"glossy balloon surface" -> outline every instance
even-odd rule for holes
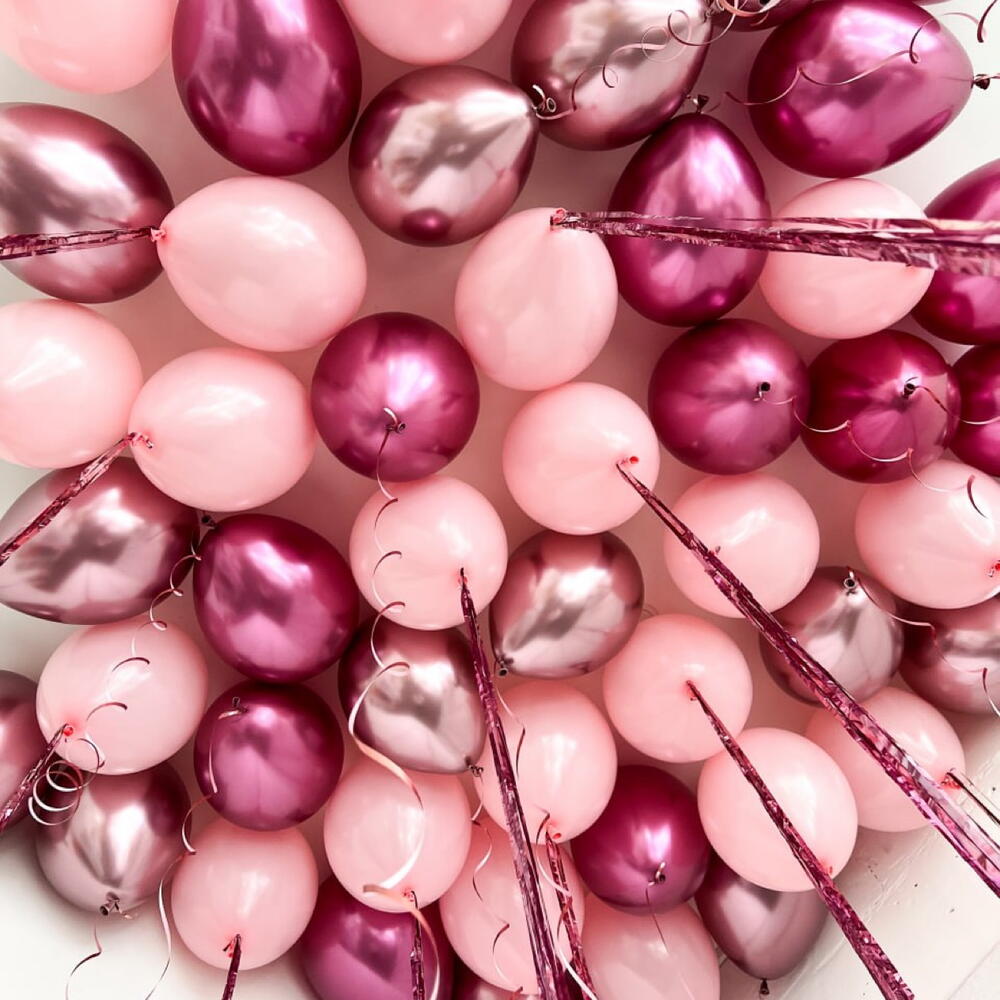
[[[43,736],[38,724],[35,708],[36,686],[30,679],[18,673],[0,670],[0,802],[6,803],[43,752],[45,745],[52,733]],[[27,816],[27,800],[13,814],[9,826]]]
[[[964,354],[955,364],[954,371],[958,384],[961,401],[961,419],[951,443],[952,450],[959,459],[992,476],[1000,475],[1000,387],[1000,345],[989,344],[973,348]]]

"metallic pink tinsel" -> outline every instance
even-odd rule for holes
[[[143,239],[154,239],[156,231],[153,227],[146,226],[138,228],[79,232],[59,234],[17,234],[0,237],[0,261],[7,261],[56,253],[111,246]]]

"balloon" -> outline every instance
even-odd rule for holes
[[[129,410],[142,384],[142,370],[137,354],[125,335],[105,318],[83,306],[48,299],[11,303],[0,309],[0,459],[38,468],[60,468],[90,461],[125,434]]]
[[[771,217],[763,179],[748,150],[727,127],[705,114],[682,115],[650,138],[629,161],[611,196],[609,209],[666,217],[690,216],[708,219],[765,218]],[[656,322],[678,326],[692,326],[719,317],[739,304],[750,291],[764,267],[765,254],[754,251],[689,246],[651,239],[612,237],[607,242],[615,267],[622,296],[638,312]],[[663,69],[651,58],[651,69]]]
[[[408,773],[416,792],[388,769],[363,758],[341,779],[326,809],[323,831],[326,853],[335,877],[353,897],[376,909],[393,913],[404,912],[410,903],[400,897],[413,893],[420,907],[436,901],[454,882],[462,868],[469,847],[471,828],[468,800],[459,779],[452,775]],[[389,894],[374,887],[386,882]]]
[[[316,532],[287,519],[262,514],[247,514],[226,518],[205,536],[194,572],[194,604],[200,626],[208,642],[223,660],[253,679],[274,682],[302,681],[319,673],[340,659],[358,619],[359,598],[347,563],[334,546]]]
[[[452,1000],[511,1000],[511,994],[510,990],[495,986],[483,979],[462,964],[457,975]],[[517,1000],[538,1000],[537,995],[527,996],[521,995]],[[573,994],[571,986],[571,995],[579,997],[579,993]]]
[[[135,401],[129,421],[130,430],[144,435],[153,445],[152,449],[138,442],[133,453],[142,471],[160,490],[183,503],[207,510],[238,511],[268,503],[285,493],[303,476],[313,456],[316,436],[304,387],[287,369],[265,356],[235,348],[208,348],[182,355],[163,367],[147,381]]]
[[[959,608],[979,603],[1000,592],[1000,577],[994,567],[1000,557],[1000,484],[958,462],[940,459],[920,472],[920,481],[910,478],[882,486],[869,487],[862,496],[855,516],[855,539],[863,561],[883,585],[904,600],[930,607]]]
[[[731,31],[747,31],[768,30],[786,21],[813,2],[813,0],[781,0],[777,3],[772,0],[738,0],[728,7],[719,4],[716,8],[715,20],[718,26]],[[741,13],[734,16],[731,12],[733,6]]]
[[[227,968],[230,960],[227,950],[237,933],[241,939],[241,969],[248,970],[265,965],[279,957],[295,943],[308,924],[317,898],[319,873],[307,841],[297,829],[266,832],[244,830],[221,819],[213,822],[194,839],[195,853],[185,858],[178,868],[170,895],[175,927],[186,945],[201,961],[216,968]]]
[[[644,586],[641,569],[634,554],[616,535],[606,532],[599,535],[566,535],[544,530],[528,539],[512,554],[503,583],[490,606],[490,630],[495,658],[500,668],[524,677],[556,679],[575,677],[595,670],[618,652],[633,633],[643,610]]]
[[[199,786],[214,808],[231,823],[253,830],[279,830],[302,823],[322,807],[338,782],[344,759],[344,744],[337,721],[327,704],[309,689],[298,685],[269,685],[245,681],[223,692],[208,708],[195,736],[194,763]]]
[[[683,783],[671,775],[649,766],[630,766],[619,769],[611,799],[597,821],[573,839],[573,856],[578,872],[591,892],[616,907],[634,912],[664,912],[691,898],[705,875],[710,851],[700,822],[695,798]]]
[[[858,812],[849,782],[834,760],[819,746],[796,733],[774,728],[747,729],[740,738],[741,747],[789,819],[829,873],[835,877],[849,860],[857,836]],[[766,812],[757,794],[724,750],[704,764],[698,784],[698,807],[704,830],[714,850],[732,870],[757,885],[780,892],[805,891],[813,885]]]
[[[742,580],[766,610],[772,611],[785,605],[803,590],[818,564],[820,536],[815,516],[802,495],[785,481],[759,472],[731,477],[706,477],[689,488],[672,507],[675,513],[710,549],[714,549],[732,572]],[[740,614],[715,585],[696,557],[666,532],[663,551],[668,571],[682,594],[701,608],[724,617],[739,618]]]
[[[389,506],[381,491],[376,491],[359,512],[352,529],[349,546],[351,567],[358,587],[372,606],[381,609],[387,601],[395,605],[389,613],[396,622],[411,629],[444,629],[464,622],[460,599],[460,570],[467,572],[469,590],[478,609],[483,610],[496,593],[503,579],[507,558],[506,533],[497,512],[482,494],[458,479],[436,476],[391,488],[398,501]],[[385,551],[399,551],[402,555],[383,561]]]
[[[891,326],[908,313],[926,291],[934,273],[931,269],[895,263],[829,257],[813,254],[780,252],[769,254],[760,279],[760,289],[771,308],[785,322],[803,332],[829,339],[848,339],[863,336]],[[818,184],[793,198],[779,213],[780,218],[825,216],[853,218],[924,218],[923,212],[909,196],[887,185],[864,177]],[[809,9],[825,8],[862,0],[831,0]],[[867,2],[891,2],[909,6],[908,0],[867,0]]]
[[[114,461],[105,473],[67,506],[30,544],[14,552],[0,573],[0,603],[39,618],[71,624],[100,624],[122,620],[149,609],[158,596],[181,583],[192,561],[190,556],[200,534],[197,513],[156,490],[133,462],[124,458]],[[29,486],[0,520],[0,538],[12,537],[80,476],[82,466],[54,471]]]
[[[601,238],[592,233],[550,226],[553,209],[535,208],[511,216],[498,223],[472,250],[460,271],[454,305],[458,333],[479,369],[501,385],[524,390],[548,389],[577,377],[595,360],[611,334],[618,306],[618,290],[612,261]]]
[[[54,651],[40,675],[36,705],[39,726],[45,735],[54,734],[60,726],[71,726],[75,738],[58,749],[62,756],[80,768],[112,775],[133,773],[154,766],[176,753],[193,736],[207,701],[207,667],[195,642],[173,622],[166,628],[143,627],[149,621],[131,619],[119,623],[93,626],[72,632]]]
[[[346,18],[333,0],[180,0],[173,29],[173,69],[182,103],[197,130],[214,149],[239,166],[258,173],[277,175],[294,174],[318,166],[330,157],[345,139],[357,114],[361,90],[361,69],[358,49]]]
[[[367,271],[363,250],[354,230],[339,210],[319,194],[297,183],[273,178],[234,177],[209,185],[184,200],[165,218],[157,247],[164,270],[181,300],[201,322],[232,342],[265,351],[290,351],[312,348],[333,335],[356,314],[365,292]]]
[[[750,672],[742,652],[729,636],[707,621],[687,615],[673,614],[653,616],[641,622],[624,649],[607,664],[603,677],[604,704],[614,728],[636,749],[654,759],[678,763],[704,760],[721,750],[719,740],[701,707],[693,699],[687,684],[693,682],[732,733],[740,733],[749,715],[753,694]]]
[[[474,430],[479,409],[479,387],[474,367],[460,343],[439,324],[408,313],[386,312],[362,318],[341,331],[323,352],[315,370],[311,391],[313,415],[325,444],[341,462],[362,475],[398,481],[416,480],[440,471],[462,450]],[[389,426],[401,426],[401,430],[386,437]]]
[[[70,903],[96,914],[105,909],[127,913],[156,893],[161,882],[183,851],[181,830],[191,804],[188,793],[179,775],[169,764],[161,763],[152,769],[128,775],[98,775],[80,791],[53,793],[43,782],[39,791],[43,802],[59,809],[76,800],[71,812],[48,816],[42,806],[38,814],[43,817],[35,840],[38,858],[43,874],[55,890]],[[50,780],[61,788],[69,787],[56,772]]]
[[[466,66],[441,66],[413,71],[385,87],[365,109],[353,134],[349,156],[351,185],[362,209],[372,222],[393,237],[420,245],[458,244],[489,229],[508,211],[522,188],[533,160],[539,126],[528,97],[511,84],[481,70]]]
[[[529,832],[539,838],[546,831],[557,842],[572,839],[592,825],[608,804],[616,780],[617,756],[613,735],[599,709],[581,692],[565,683],[536,681],[517,685],[504,692],[503,724],[509,747],[516,747],[517,783]],[[484,807],[496,823],[506,827],[502,797],[491,749],[485,749],[477,765],[482,768],[480,794]]]
[[[6,53],[28,71],[56,86],[83,93],[106,94],[131,88],[151,75],[164,59],[169,43],[171,25],[177,0],[145,0],[141,5],[129,0],[76,0],[68,5],[60,0],[13,0],[0,6],[0,45]]]
[[[415,920],[408,914],[388,913],[370,908],[354,899],[332,876],[321,884],[316,908],[301,939],[300,954],[306,977],[320,1000],[342,1000],[353,997],[369,1000],[412,1000],[410,956],[414,941]],[[423,911],[434,932],[433,946],[425,938],[422,943],[426,996],[430,997],[436,969],[440,969],[438,998],[451,997],[453,958],[436,912],[432,909]]]
[[[519,507],[542,526],[569,534],[594,534],[619,526],[633,516],[643,505],[642,499],[621,479],[618,464],[632,458],[634,474],[649,484],[655,483],[659,469],[659,452],[656,436],[644,412],[628,395],[598,383],[574,382],[545,391],[528,401],[510,422],[503,445],[502,464],[505,483]]]
[[[468,643],[458,630],[422,631],[402,627],[387,618],[362,622],[338,667],[338,688],[341,707],[348,719],[360,701],[353,730],[359,739],[403,767],[438,773],[459,774],[469,770],[482,752],[485,738],[485,724],[476,686]]]
[[[609,149],[628,145],[649,135],[676,112],[690,92],[704,63],[711,26],[701,2],[690,0],[535,0],[525,15],[513,44],[511,79],[538,102],[543,132],[559,143],[579,149]]]
[[[853,177],[878,170],[905,158],[927,143],[959,115],[972,90],[973,70],[963,45],[927,11],[907,0],[834,0],[810,5],[768,37],[758,52],[747,82],[751,122],[764,145],[782,162],[804,173],[828,177]]]
[[[5,165],[0,181],[0,233],[53,234],[159,225],[174,203],[168,187],[156,165],[131,139],[102,121],[77,111],[46,104],[0,104],[0,161]],[[161,272],[156,248],[146,239],[131,242],[77,252],[41,255],[3,263],[6,268],[33,287],[46,294],[76,302],[107,302],[124,298],[146,287]],[[136,13],[144,21],[149,7],[124,0],[131,21]],[[113,23],[110,14],[97,19],[105,25]],[[58,156],[50,155],[53,148],[61,150]],[[69,13],[61,3],[61,16]]]
[[[927,821],[877,762],[858,746],[832,715],[821,709],[814,714],[807,727],[806,735],[829,754],[840,767],[852,789],[857,804],[859,825],[867,828],[887,832],[901,832],[921,828]],[[965,768],[965,756],[957,734],[941,713],[915,695],[889,686],[861,704],[913,759],[940,784],[951,771],[962,773]]]
[[[816,661],[858,702],[869,698],[888,684],[899,664],[903,646],[903,626],[898,617],[900,610],[894,597],[869,576],[845,566],[821,566],[796,598],[774,613],[775,618]],[[815,704],[817,699],[810,688],[775,649],[761,637],[759,643],[761,657],[770,674],[783,690],[802,701]]]
[[[823,929],[828,913],[821,897],[815,891],[795,892],[778,892],[758,886],[736,874],[718,858],[713,858],[708,873],[695,898],[701,918],[709,932],[729,959],[750,976],[764,980],[781,978],[795,969],[808,955]]]
[[[960,460],[993,476],[1000,475],[1000,350],[1000,346],[984,345],[968,350],[953,367],[961,403],[961,421],[951,442],[951,449]]]
[[[38,726],[35,708],[36,684],[22,675],[0,669],[0,803],[7,803],[29,771],[41,757],[48,737],[43,735]],[[27,812],[27,798],[9,820],[8,827],[19,821]]]
[[[701,471],[720,474],[748,473],[766,465],[786,451],[798,436],[809,402],[809,385],[806,367],[793,348],[771,328],[750,320],[728,319],[700,326],[681,335],[663,352],[650,378],[648,398],[649,416],[664,447],[679,460]]]

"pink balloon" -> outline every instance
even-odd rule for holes
[[[516,758],[517,782],[530,835],[548,830],[554,839],[566,841],[587,829],[602,814],[612,794],[617,772],[617,754],[612,733],[601,711],[580,691],[562,682],[536,681],[518,685],[502,693],[508,710],[501,713],[508,744]],[[498,824],[506,827],[502,798],[491,750],[487,745],[477,764],[483,768],[480,792],[485,809]]]
[[[1000,556],[1000,486],[994,479],[953,460],[940,460],[921,470],[919,481],[912,477],[889,484],[868,486],[858,506],[855,521],[855,537],[862,559],[884,586],[903,599],[926,607],[945,609],[972,606],[1000,593],[1000,574],[995,569]]]
[[[859,825],[870,829],[888,832],[901,832],[920,828],[927,822],[907,797],[864,750],[858,746],[833,716],[824,710],[818,710],[807,725],[806,736],[827,752],[841,769],[852,789],[857,805]],[[944,716],[937,709],[910,692],[888,686],[862,704],[911,757],[925,769],[935,781],[942,783],[949,771],[965,772],[965,755],[957,734]]]
[[[553,209],[537,208],[512,215],[495,226],[473,249],[460,273],[455,296],[455,314],[459,334],[477,366],[494,381],[511,388],[529,390],[546,389],[575,378],[594,361],[608,340],[617,312],[618,290],[613,263],[602,239],[594,234],[550,227]]]
[[[235,348],[210,348],[188,353],[167,364],[151,377],[139,393],[129,419],[129,430],[147,436],[153,448],[137,442],[133,454],[142,471],[162,492],[190,506],[215,511],[239,511],[265,504],[284,494],[304,475],[315,451],[316,433],[305,388],[284,366],[260,354]]]
[[[24,465],[43,468],[62,468],[92,460],[125,434],[129,410],[143,382],[139,358],[125,334],[101,315],[81,305],[52,300],[35,300],[10,304],[0,309],[0,459]]]
[[[790,820],[832,876],[838,875],[850,857],[857,836],[858,814],[851,788],[844,774],[826,752],[799,734],[772,727],[746,730],[739,739],[740,745]],[[803,891],[813,886],[761,803],[759,797],[724,750],[704,764],[698,786],[698,807],[705,833],[716,852],[729,867],[748,880],[775,891]]]
[[[689,488],[672,507],[678,517],[739,576],[766,610],[776,610],[791,601],[807,585],[818,563],[820,536],[816,518],[805,499],[788,483],[767,474],[755,473],[738,476],[704,478]],[[668,532],[663,545],[667,570],[682,593],[701,608],[725,617],[740,618],[740,614],[721,593],[693,555]]]
[[[904,317],[922,297],[934,275],[934,270],[900,264],[781,252],[770,254],[760,278],[760,287],[769,305],[781,319],[801,331],[829,339],[855,338],[885,329]],[[846,218],[924,218],[924,212],[909,196],[880,182],[863,178],[833,180],[809,188],[786,204],[777,217],[832,216]]]
[[[100,774],[128,774],[152,767],[176,753],[195,732],[207,701],[207,670],[203,656],[194,641],[175,623],[162,630],[151,626],[145,617],[73,631],[54,651],[40,675],[36,704],[39,726],[48,740],[60,726],[71,725],[74,737],[60,747],[60,755],[83,769],[95,770],[101,757]]]
[[[744,655],[734,641],[714,625],[693,616],[675,614],[654,616],[641,622],[623,650],[606,665],[603,677],[604,703],[614,728],[635,748],[654,759],[671,762],[701,761],[719,752],[721,744],[700,706],[694,701],[686,684],[693,681],[733,735],[739,735],[747,721],[753,697],[751,676]]]
[[[318,895],[318,871],[310,847],[297,828],[266,832],[245,830],[219,818],[203,830],[192,842],[196,853],[184,858],[178,867],[171,891],[171,908],[176,928],[187,947],[206,964],[223,969],[230,965],[227,949],[237,934],[241,935],[241,969],[250,970],[275,961],[295,943],[309,923]]]
[[[617,527],[633,516],[644,503],[619,474],[618,463],[633,458],[638,459],[629,469],[640,479],[652,487],[659,472],[659,444],[646,413],[624,393],[599,383],[575,382],[545,391],[527,402],[511,421],[503,446],[503,473],[509,490],[523,511],[544,527],[570,534],[592,534]]]
[[[356,899],[375,909],[390,912],[404,912],[408,905],[398,898],[412,891],[421,907],[435,901],[453,884],[463,867],[471,836],[469,800],[457,776],[406,771],[420,798],[399,776],[370,760],[362,759],[340,780],[330,800],[324,817],[324,839],[327,857],[335,877]],[[365,890],[382,883],[391,895]]]
[[[356,234],[341,212],[318,193],[292,181],[263,177],[236,177],[217,182],[191,195],[169,213],[160,228],[165,235],[156,243],[164,270],[181,300],[199,320],[222,336],[240,345],[267,351],[293,351],[312,347],[331,337],[355,316],[364,295],[367,277],[365,256]]]
[[[452,477],[434,476],[418,481],[389,487],[398,501],[390,505],[374,525],[387,500],[380,491],[373,494],[358,514],[350,535],[349,558],[357,586],[372,606],[379,610],[388,603],[403,602],[387,613],[402,626],[419,629],[445,629],[464,622],[460,601],[460,569],[466,572],[469,589],[478,610],[482,611],[498,591],[506,570],[507,542],[503,524],[489,501],[474,488]],[[401,555],[383,559],[384,552],[398,551]]]
[[[583,932],[583,944],[597,995],[603,998],[627,1000],[720,1000],[720,977],[718,961],[712,940],[694,911],[688,905],[681,905],[656,917],[625,914],[590,896],[587,901],[588,920]]]

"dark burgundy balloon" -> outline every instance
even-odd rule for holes
[[[763,180],[747,149],[727,127],[705,114],[689,114],[674,119],[644,143],[626,166],[612,194],[609,209],[661,216],[688,216],[712,220],[771,217]],[[693,326],[718,317],[734,308],[749,292],[762,270],[766,255],[757,251],[680,245],[652,239],[614,237],[606,241],[616,268],[620,291],[628,303],[653,321],[678,326]]]
[[[194,575],[194,603],[199,623],[209,643],[222,659],[249,677],[264,681],[281,682],[299,681],[318,674],[340,658],[358,620],[359,598],[351,571],[343,557],[325,538],[308,528],[287,519],[261,514],[241,514],[225,519],[205,536]]]
[[[771,328],[751,320],[727,319],[700,326],[681,335],[663,352],[650,378],[648,401],[649,416],[664,447],[681,461],[699,470],[715,474],[739,474],[759,469],[781,455],[798,437],[809,406],[809,383],[806,365],[787,341]]]
[[[762,142],[779,160],[804,173],[827,177],[853,177],[874,171],[903,159],[930,141],[958,115],[972,92],[973,70],[964,46],[926,10],[907,0],[829,0],[812,4],[776,29],[761,46],[749,76],[748,95],[752,123]],[[917,61],[906,56],[912,42]]]
[[[287,175],[311,169],[328,159],[345,139],[356,117],[361,93],[361,63],[353,33],[336,0],[179,0],[173,31],[173,67],[180,98],[196,129],[218,152],[242,168],[264,174]]]
[[[42,754],[48,737],[44,736],[39,729],[35,704],[37,684],[20,674],[0,669],[0,809],[18,788],[28,772]],[[14,812],[8,826],[18,822],[27,814],[27,799]]]
[[[425,477],[441,470],[462,450],[472,433],[478,416],[480,393],[475,369],[464,347],[446,329],[427,319],[407,313],[380,313],[357,320],[339,333],[324,350],[316,367],[311,390],[313,412],[321,437],[336,457],[354,471],[374,478],[378,469],[385,480],[408,481]],[[406,426],[386,439],[386,428],[395,418]]]
[[[1000,344],[974,347],[963,355],[955,364],[953,370],[958,382],[961,400],[961,419],[951,443],[951,449],[962,461],[994,476],[1000,475]]]
[[[920,338],[898,330],[887,330],[856,339],[836,341],[819,354],[810,365],[811,403],[802,439],[818,462],[839,475],[861,482],[888,482],[902,479],[939,458],[953,437],[959,417],[960,405],[958,382],[949,365],[933,347]]]
[[[690,898],[701,884],[709,859],[709,846],[701,825],[695,798],[680,780],[656,768],[638,765],[619,768],[613,793],[603,813],[590,828],[572,840],[573,856],[577,870],[589,890],[611,905],[632,912],[663,912]]]

